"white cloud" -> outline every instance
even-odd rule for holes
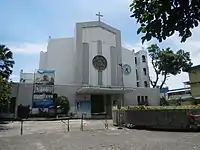
[[[31,54],[37,54],[41,51],[46,51],[46,49],[47,45],[45,44],[41,44],[25,43],[6,43],[8,44],[4,44],[14,53],[18,53]]]
[[[149,43],[145,43],[143,44],[140,42],[132,44],[127,43],[123,44],[123,48],[124,47],[130,50],[135,50],[135,52],[139,51],[140,50],[144,50],[150,45],[151,45],[149,41]]]

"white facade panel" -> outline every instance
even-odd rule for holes
[[[40,54],[39,67],[39,69],[44,69],[44,71],[47,67],[47,52],[45,52],[41,51]]]
[[[125,65],[127,64],[128,65],[131,67],[131,71],[130,74],[123,74],[124,86],[127,87],[136,87],[136,78],[135,67],[135,63],[134,61],[135,55],[134,51],[131,51],[127,49],[123,48],[122,49],[122,64]]]
[[[92,59],[97,55],[97,43],[95,42],[87,41],[88,44],[89,42],[89,59],[90,57],[89,61],[89,65],[90,63],[89,68],[89,85],[97,86],[98,84],[98,72],[94,67],[92,63]]]
[[[111,62],[110,57],[111,59],[110,52],[110,46],[105,44],[104,43],[102,47],[103,51],[104,52],[102,52],[104,57],[106,58],[107,62],[107,67],[103,72],[103,85],[106,86],[110,86],[111,84]]]
[[[72,84],[74,80],[74,74],[75,60],[74,39],[72,38],[62,38],[58,39],[49,39],[47,50],[48,55],[47,56],[47,65],[46,69],[49,70],[55,70],[55,84],[63,85],[64,84]]]
[[[107,60],[107,67],[103,72],[102,74],[103,86],[110,86],[111,84],[111,77],[110,58],[110,47],[112,46],[116,46],[116,38],[115,34],[107,30],[100,27],[90,27],[88,28],[84,28],[82,32],[83,37],[82,38],[83,41],[81,42],[85,42],[89,44],[90,68],[89,66],[90,74],[89,73],[90,80],[89,78],[90,83],[89,84],[93,86],[98,86],[98,72],[94,67],[92,63],[93,58],[98,54],[97,46],[97,42],[99,39],[102,43],[102,54]]]

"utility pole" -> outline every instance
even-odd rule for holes
[[[119,102],[118,100],[118,119],[119,117],[118,121],[119,119],[119,125],[118,129],[122,129],[121,120],[121,113],[120,115],[122,103],[124,102],[124,86],[123,73],[123,64],[122,63],[120,64],[119,65],[121,69],[121,76],[122,90],[122,94],[120,100]]]

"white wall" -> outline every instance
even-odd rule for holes
[[[153,88],[135,88],[135,90],[129,93],[125,94],[125,99],[124,104],[125,106],[129,106],[138,105],[137,96],[148,96],[148,101],[151,106],[159,106],[160,104],[160,94],[159,89]]]
[[[26,73],[20,72],[20,82],[27,83],[34,83],[34,73]]]
[[[41,51],[40,54],[39,67],[39,69],[44,69],[44,71],[47,67],[47,52],[45,52]]]
[[[131,51],[125,48],[122,48],[122,64],[125,65],[123,64],[128,64],[131,68],[131,73],[127,75],[123,74],[124,86],[127,87],[136,87],[136,75],[135,70],[136,70],[135,66],[136,68],[135,63],[135,55],[134,51]]]
[[[90,73],[89,74],[89,84],[95,86],[99,85],[98,84],[98,72],[94,67],[92,63],[92,59],[97,55],[97,41],[100,40],[102,41],[102,54],[107,60],[107,67],[103,72],[103,85],[106,86],[110,86],[111,84],[111,77],[110,58],[110,47],[112,46],[116,46],[116,35],[111,32],[107,30],[100,27],[91,27],[89,28],[84,28],[82,32],[83,38],[82,36],[83,41],[81,42],[85,42],[89,44],[89,55],[90,61],[89,59],[90,64],[89,69]]]
[[[149,80],[149,69],[148,65],[147,52],[145,50],[141,50],[136,53],[135,54],[137,58],[137,63],[136,67],[138,72],[139,78],[138,82],[140,83],[140,87],[145,87],[144,85],[144,81],[147,81],[148,85],[148,87],[150,87]],[[142,55],[144,55],[146,59],[146,62],[143,62],[142,59]],[[144,75],[143,67],[144,68],[146,68],[147,75]]]
[[[74,76],[75,58],[74,39],[72,38],[60,38],[56,39],[49,39],[47,50],[48,55],[47,56],[47,70],[55,70],[55,84],[63,85],[68,84],[72,84],[74,81]]]

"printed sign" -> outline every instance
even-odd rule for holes
[[[39,84],[50,85],[54,85],[55,71],[43,70],[38,70],[35,74],[34,80],[35,84]]]
[[[33,103],[32,107],[35,108],[48,108],[53,106],[53,99],[54,87],[55,71],[53,70],[37,70],[35,73],[34,77],[34,81],[33,98]]]

